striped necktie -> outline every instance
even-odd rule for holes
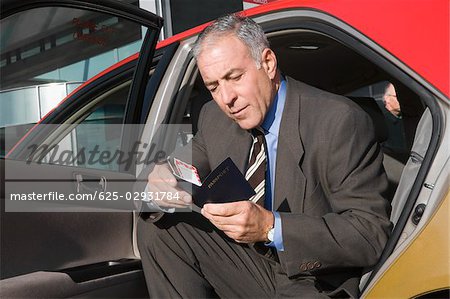
[[[249,200],[262,206],[264,206],[264,201],[265,183],[267,162],[264,143],[265,141],[264,134],[258,129],[252,130],[253,140],[253,144],[250,153],[249,166],[246,173],[245,177],[249,183],[254,189],[256,194],[249,199]]]

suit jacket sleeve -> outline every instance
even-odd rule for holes
[[[388,218],[389,208],[387,200],[383,197],[383,193],[387,186],[387,180],[382,165],[382,154],[374,137],[372,124],[370,118],[363,112],[348,111],[344,114],[336,113],[327,120],[332,125],[328,137],[329,143],[316,153],[320,162],[320,179],[310,197],[325,197],[330,206],[330,210],[321,215],[309,215],[305,213],[280,213],[282,219],[284,251],[279,253],[282,257],[283,265],[289,276],[326,271],[341,271],[346,268],[356,268],[365,267],[375,264],[379,257],[387,240],[391,226]]]
[[[185,146],[176,150],[171,156],[176,157],[183,161],[195,166],[197,169],[202,180],[210,173],[210,169],[206,145],[204,141],[203,130],[205,116],[209,112],[207,112],[209,105],[204,105],[200,113],[199,117],[198,126],[199,130],[198,131],[189,143]]]

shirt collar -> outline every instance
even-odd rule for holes
[[[286,82],[285,77],[281,76],[280,86],[277,93],[261,126],[267,134],[268,133],[278,136],[278,134],[281,122],[282,115],[286,99]]]

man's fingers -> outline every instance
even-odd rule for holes
[[[170,199],[166,198],[162,199],[161,198],[157,198],[152,200],[161,207],[165,207],[172,208],[170,207],[179,208],[184,208],[189,207],[191,203],[189,202],[182,201],[181,198],[174,198]]]
[[[167,165],[163,164],[164,165],[156,165],[152,172],[148,175],[148,188],[150,200],[160,201],[168,205],[160,204],[166,206],[171,206],[190,205],[192,202],[192,198],[190,194],[183,190],[177,187],[177,181],[175,177],[170,170]]]
[[[167,185],[171,187],[176,187],[177,183],[177,181],[175,177],[167,166],[168,165],[156,165],[152,172],[148,175],[148,180],[151,185],[154,185],[161,189],[163,189],[165,185]]]
[[[227,236],[238,242],[245,243],[259,241],[265,241],[266,237],[267,227],[273,227],[274,218],[272,212],[268,211],[252,202],[248,201],[241,201],[241,202],[222,204],[206,204],[200,213],[219,229],[223,231]]]
[[[239,222],[241,222],[239,217],[233,217],[236,215],[232,215],[228,216],[211,214],[206,208],[206,204],[203,209],[201,211],[202,215],[209,220],[215,225],[220,228],[221,228],[228,225],[234,226],[242,224]]]
[[[205,204],[203,208],[207,213],[211,215],[227,217],[235,215],[240,213],[245,209],[247,204],[249,204],[250,203],[245,201],[241,201],[239,202],[228,203],[218,204]]]
[[[172,207],[179,207],[184,208],[192,204],[192,199],[191,195],[184,191],[180,190],[176,188],[172,188],[166,191],[161,191],[155,194],[153,199],[158,205],[162,205]]]
[[[190,206],[188,204],[187,206],[184,202],[178,201],[156,201],[156,202],[160,207],[169,208],[186,208]]]
[[[161,167],[157,170],[160,177],[164,180],[166,184],[170,185],[172,187],[176,187],[177,185],[177,181],[171,170],[166,166],[168,165],[161,165]]]
[[[180,201],[186,204],[192,204],[192,196],[187,192],[179,188],[175,187],[165,184],[157,184],[157,185],[149,183],[149,189],[148,187],[149,194],[151,198],[149,199],[159,201],[157,200]]]

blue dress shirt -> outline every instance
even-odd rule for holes
[[[273,210],[273,201],[274,195],[276,163],[278,139],[282,115],[284,109],[286,98],[286,81],[282,76],[280,86],[276,96],[261,126],[264,130],[267,150],[267,156],[268,168],[266,172],[265,208],[269,210]],[[273,212],[275,221],[274,224],[274,241],[265,245],[275,247],[279,251],[284,251],[282,236],[282,225],[280,216],[278,212]]]

